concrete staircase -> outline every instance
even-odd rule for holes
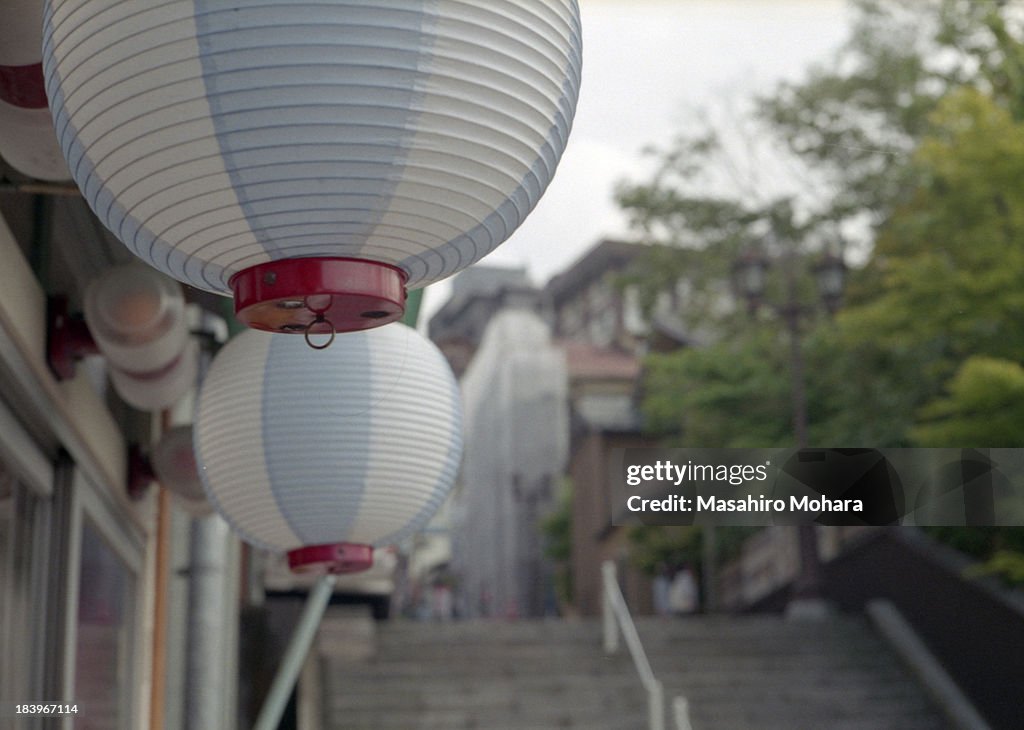
[[[928,730],[949,727],[902,664],[863,619],[836,616],[823,623],[789,622],[777,617],[717,617],[670,621],[650,620],[638,621],[638,629],[656,675],[664,682],[667,697],[681,692],[689,700],[693,730]]]
[[[489,730],[545,730],[559,728],[586,728],[590,730],[643,730],[646,726],[646,697],[627,652],[609,658],[602,654],[598,622],[481,622],[438,624],[395,622],[375,625],[372,637],[366,628],[353,629],[353,620],[328,617],[317,643],[318,697],[323,730],[412,730],[474,728]],[[640,620],[638,627],[656,673],[665,684],[667,705],[677,692],[689,697],[694,730],[885,730],[920,730],[946,727],[895,658],[862,620],[836,617],[823,624],[792,624],[777,618],[721,618],[680,620]]]

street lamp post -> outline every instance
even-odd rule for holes
[[[811,307],[800,301],[798,284],[800,260],[792,250],[780,258],[783,263],[786,282],[785,299],[780,303],[768,302],[765,296],[767,288],[767,272],[774,262],[761,252],[752,250],[745,253],[735,262],[733,270],[736,287],[747,302],[751,315],[755,314],[762,305],[768,305],[777,313],[785,325],[789,339],[793,432],[797,446],[801,449],[808,447],[805,377],[802,344],[802,322],[811,312]],[[800,571],[796,581],[793,598],[787,610],[791,615],[820,615],[824,608],[821,592],[821,564],[818,550],[816,529],[813,524],[800,524],[797,529]],[[813,266],[819,295],[826,310],[830,315],[835,313],[840,305],[845,279],[845,266],[841,255],[828,253]]]

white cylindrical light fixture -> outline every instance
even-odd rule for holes
[[[323,565],[337,572],[366,568],[375,546],[397,542],[425,526],[453,485],[461,454],[461,411],[456,383],[447,362],[435,346],[410,327],[397,325],[339,335],[332,349],[317,353],[297,339],[248,330],[230,341],[216,357],[201,389],[195,428],[196,450],[201,476],[211,503],[245,540],[263,549],[287,553],[293,569]]]
[[[43,0],[10,0],[3,4],[0,26],[0,155],[16,170],[34,178],[52,181],[67,180],[71,177],[55,135],[52,118],[47,103],[41,62],[40,33],[43,15]]]
[[[140,262],[111,268],[89,283],[84,300],[85,320],[99,350],[106,359],[111,380],[119,395],[129,404],[142,410],[156,410],[172,406],[195,384],[198,366],[198,343],[190,336],[185,322],[184,297],[178,284]]]
[[[288,333],[325,321],[338,331],[368,328],[400,318],[406,291],[449,276],[485,256],[510,236],[540,199],[565,148],[577,102],[581,70],[581,33],[577,0],[340,0],[221,4],[203,0],[48,0],[44,28],[44,71],[58,137],[75,180],[98,217],[138,256],[171,276],[197,288],[234,295],[238,318],[255,328]]]

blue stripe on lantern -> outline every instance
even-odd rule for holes
[[[270,552],[279,553],[286,546],[296,547],[300,544],[294,535],[283,546],[280,541],[267,541],[250,529],[251,522],[245,519],[240,520],[227,509],[219,497],[220,487],[211,482],[211,475],[206,464],[212,459],[204,447],[222,433],[223,429],[217,429],[217,423],[212,427],[217,430],[212,434],[203,430],[211,428],[208,421],[210,414],[206,411],[211,405],[201,397],[197,409],[197,422],[193,429],[193,447],[202,484],[207,499],[215,509],[245,541],[259,548]],[[222,351],[224,355],[231,356],[231,352],[242,348],[252,363],[264,359],[271,340],[236,337],[229,342]],[[218,374],[215,359],[204,385],[204,389],[218,382],[222,388],[225,375]],[[262,464],[258,462],[247,465],[258,473]],[[234,368],[225,376],[237,380],[237,375]],[[225,405],[221,401],[220,408]]]
[[[57,137],[73,178],[82,190],[83,197],[100,220],[122,240],[140,258],[156,261],[162,259],[166,262],[167,271],[184,273],[186,265],[192,262],[191,257],[158,237],[127,211],[97,174],[95,165],[89,156],[66,110],[61,80],[55,58],[49,47],[53,42],[53,8],[48,2],[44,19],[44,33],[45,43],[43,49],[44,79]],[[206,268],[207,281],[224,278],[223,267],[209,263]]]
[[[332,256],[359,256],[365,242],[386,211],[392,193],[400,179],[404,152],[414,132],[414,122],[421,94],[413,84],[428,64],[434,35],[423,25],[429,14],[376,7],[370,9],[377,18],[386,15],[387,23],[362,24],[367,8],[351,3],[317,7],[320,15],[306,23],[288,3],[226,8],[214,0],[194,0],[196,27],[207,97],[224,163],[250,230],[273,259],[295,255],[293,246],[310,247],[310,238],[321,238],[320,251],[329,244]],[[366,167],[366,175],[342,177],[333,174],[311,179],[308,156],[317,159]],[[278,66],[270,79],[266,55],[287,44],[290,61],[308,54],[308,65],[298,63],[283,73]],[[330,80],[320,84],[308,73],[330,67],[332,61],[353,75],[343,87]],[[404,54],[388,48],[388,67],[373,63],[378,48],[391,46],[410,49]],[[280,212],[278,200],[304,198],[310,210],[290,208]],[[360,158],[329,158],[341,141],[346,156],[360,149]],[[258,31],[234,32],[243,13]],[[365,100],[365,119],[354,118],[360,98]],[[346,103],[349,118],[338,118],[340,101]],[[329,23],[330,13],[337,13],[339,23]]]
[[[449,448],[436,479],[432,493],[415,516],[402,528],[376,541],[375,546],[384,546],[400,542],[422,530],[436,513],[449,493],[460,465],[462,449],[462,417],[460,405],[461,399],[457,384],[452,378],[450,392],[454,407],[451,423],[448,429],[452,434],[449,444]]]
[[[309,349],[299,336],[273,335],[267,354],[263,384],[262,415],[263,447],[269,480],[278,508],[297,537],[306,545],[342,541],[338,538],[349,533],[357,517],[365,488],[371,450],[370,413],[373,386],[364,373],[351,372],[351,366],[370,362],[369,343],[365,333],[350,333],[333,347],[344,349],[344,358]],[[350,425],[364,423],[366,428],[347,428],[337,436],[345,438],[345,449],[331,450],[321,430],[334,424]],[[332,383],[336,389],[325,392],[304,388],[303,383]]]
[[[150,156],[169,155],[167,148],[147,152],[139,142],[175,125],[173,112],[141,109],[132,121],[154,130],[126,140],[115,171],[87,147],[78,160],[82,177],[94,175],[96,165],[115,178],[153,182],[154,190],[132,218],[125,216],[105,189],[90,190],[90,203],[138,255],[190,284],[225,292],[227,277],[239,269],[281,256],[363,255],[405,266],[413,285],[447,276],[496,248],[522,221],[548,185],[565,141],[578,92],[580,40],[577,3],[534,0],[492,11],[485,3],[435,0],[403,0],[403,9],[345,0],[307,4],[257,0],[231,11],[208,0],[184,0],[189,29],[178,28],[174,43],[201,47],[188,61],[196,66],[201,118],[184,121],[213,128],[212,145],[229,190],[196,190],[195,199],[212,191],[232,200],[205,207],[194,217],[182,201],[180,224],[167,212],[179,205],[159,198],[188,183],[165,184],[166,166],[152,172]],[[494,144],[476,139],[472,112],[452,125],[471,131],[461,147],[462,132],[444,131],[445,99],[494,111],[504,108],[493,98],[514,93],[521,81],[529,101],[523,100],[525,118],[497,124]],[[474,42],[485,52],[474,25],[485,35],[507,21],[517,27],[479,68],[487,73],[477,79],[472,63]],[[117,2],[98,12],[112,17],[104,32],[144,11]],[[101,70],[110,90],[133,77],[119,78],[110,67]],[[74,22],[67,34],[76,49],[86,41]],[[266,139],[294,134],[296,139],[268,149]],[[263,25],[247,29],[232,26],[239,15]],[[446,157],[433,177],[434,152]],[[477,82],[482,94],[461,95]],[[444,175],[457,179],[448,196]],[[488,74],[497,80],[493,89],[482,81]],[[162,224],[147,228],[155,215],[161,215]],[[547,119],[545,136],[535,114]],[[165,240],[191,253],[177,253]],[[208,148],[196,160],[209,160]],[[524,144],[534,149],[520,157]],[[48,50],[53,48],[51,19]],[[520,68],[531,80],[518,78]]]
[[[498,208],[473,229],[428,252],[407,257],[398,264],[414,280],[425,275],[431,269],[426,257],[441,259],[440,268],[446,275],[463,267],[463,260],[477,261],[506,239],[510,231],[514,231],[533,209],[552,180],[555,167],[568,141],[576,102],[579,96],[582,68],[582,52],[581,29],[575,23],[572,29],[573,40],[568,57],[568,72],[563,82],[557,112],[537,157],[517,187]],[[465,255],[471,249],[473,254]]]

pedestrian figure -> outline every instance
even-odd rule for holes
[[[684,564],[676,572],[672,579],[668,594],[669,609],[673,615],[686,615],[696,612],[699,605],[697,584],[692,570],[688,564]]]
[[[657,571],[652,583],[653,597],[653,604],[656,615],[663,616],[668,616],[672,613],[669,602],[669,595],[672,578],[672,572],[667,563],[659,563],[657,567]]]

